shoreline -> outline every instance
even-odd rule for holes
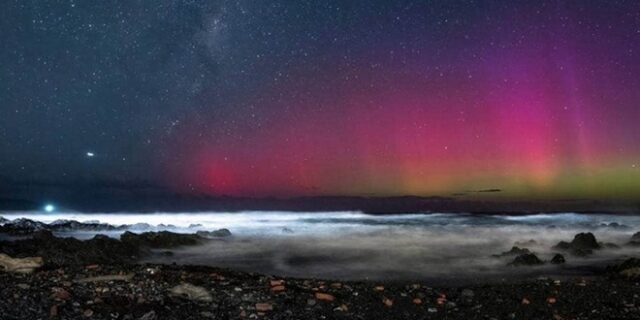
[[[588,273],[569,275],[550,275],[493,281],[479,278],[474,282],[439,279],[443,281],[410,279],[388,280],[327,280],[327,278],[278,276],[218,267],[195,265],[144,263],[141,259],[174,255],[173,250],[200,246],[215,239],[231,236],[229,231],[216,230],[196,234],[174,233],[168,231],[136,233],[126,231],[117,239],[98,234],[91,239],[83,240],[55,236],[50,229],[79,228],[106,228],[101,224],[75,223],[44,225],[34,221],[20,220],[17,224],[6,223],[0,227],[0,232],[20,234],[21,240],[0,240],[0,262],[6,269],[0,271],[0,313],[3,319],[126,319],[130,320],[183,319],[545,319],[637,319],[640,311],[640,260],[631,258],[614,265],[587,265]],[[606,250],[611,244],[597,242],[592,233],[580,233],[570,242],[562,242],[557,245],[569,257],[591,254],[591,250]],[[496,255],[508,259],[519,270],[530,271],[544,263],[526,249],[515,247],[510,250]]]

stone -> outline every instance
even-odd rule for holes
[[[268,303],[257,303],[256,302],[255,307],[258,312],[263,312],[272,311],[273,309],[273,308],[272,304]]]
[[[271,288],[271,291],[276,292],[286,291],[285,290],[285,286],[281,285],[277,285],[279,286],[275,286]]]
[[[209,302],[213,301],[211,294],[207,290],[207,289],[202,287],[193,285],[188,283],[184,283],[173,287],[169,292],[174,295],[184,297],[190,300],[198,301],[203,302]]]
[[[153,310],[151,310],[139,318],[139,320],[155,320],[157,319],[157,315],[155,311]]]
[[[9,272],[26,273],[30,273],[43,265],[43,261],[42,257],[13,258],[6,254],[0,253],[0,265],[5,271]]]
[[[332,295],[327,293],[316,292],[315,294],[315,298],[318,300],[323,301],[334,301],[335,299],[336,298]]]
[[[514,256],[531,253],[531,251],[529,249],[525,248],[521,248],[517,246],[513,246],[509,251],[502,252],[501,254],[493,255],[493,257],[501,257]]]
[[[529,254],[523,254],[518,256],[510,263],[507,265],[514,266],[527,266],[542,265],[544,262],[538,258],[535,254],[531,253],[527,253]]]
[[[564,264],[566,261],[563,255],[561,254],[555,254],[551,260],[551,264]]]
[[[196,234],[197,235],[204,238],[214,238],[227,237],[232,235],[232,233],[227,229],[225,228],[224,228],[212,231],[197,231]]]

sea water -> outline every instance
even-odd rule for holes
[[[588,267],[614,262],[638,254],[639,248],[625,246],[632,234],[640,230],[640,216],[564,213],[558,214],[517,215],[429,214],[373,215],[357,212],[231,212],[138,214],[134,213],[104,214],[19,212],[2,215],[7,219],[24,218],[50,223],[60,219],[106,223],[114,225],[135,225],[133,232],[169,230],[174,232],[191,233],[200,230],[230,229],[233,236],[212,240],[203,245],[176,249],[171,257],[152,256],[149,261],[166,263],[201,264],[289,276],[346,279],[403,279],[407,278],[442,279],[456,278],[475,279],[500,278],[513,275],[568,274],[583,274]],[[551,247],[561,240],[570,241],[578,232],[593,232],[599,241],[618,244],[623,248],[600,250],[588,258],[567,257],[567,264],[561,267],[549,265],[533,268],[519,268],[506,266],[514,257],[496,258],[491,256],[508,250],[514,245],[530,248],[543,260],[549,260],[555,252]],[[73,231],[61,235],[85,238],[93,236],[96,232]],[[123,231],[113,232],[97,232],[116,237]]]

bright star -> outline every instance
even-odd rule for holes
[[[51,204],[47,204],[44,208],[45,211],[48,212],[53,212],[55,210],[55,206]]]

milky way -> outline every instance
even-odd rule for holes
[[[267,1],[219,1],[206,4],[177,1],[106,3],[16,1],[2,4],[0,68],[0,176],[14,180],[147,182],[177,191],[246,196],[351,195],[446,195],[485,189],[501,189],[500,196],[520,198],[551,197],[640,198],[640,3],[636,1],[490,1]]]

